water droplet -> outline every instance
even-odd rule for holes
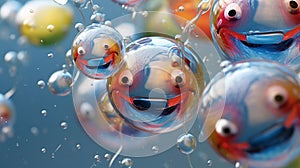
[[[212,160],[209,159],[207,162],[207,164],[210,168],[212,165]]]
[[[79,151],[81,149],[81,145],[80,144],[76,144],[76,147]]]
[[[107,26],[112,27],[112,25],[111,21],[105,21],[104,25],[105,24]]]
[[[91,15],[93,16],[90,17],[90,21],[92,21],[94,23],[98,23],[106,21],[105,20],[105,14],[99,13],[95,13]]]
[[[48,24],[47,29],[49,32],[53,32],[55,27],[53,26],[55,25],[49,25]]]
[[[105,161],[109,161],[111,159],[111,155],[107,153],[107,154],[104,155],[104,158],[107,160]]]
[[[48,53],[47,57],[48,55],[48,58],[53,58],[54,56],[54,54],[52,53]]]
[[[196,147],[196,141],[195,137],[191,134],[184,134],[180,136],[179,136],[177,140],[177,146],[181,153],[188,155],[192,153]]]
[[[95,162],[100,162],[101,160],[100,155],[96,154],[94,157],[94,159],[97,161]]]
[[[43,80],[39,80],[37,83],[37,84],[40,89],[44,89],[45,85],[46,85],[44,81]]]
[[[41,151],[44,155],[46,152],[46,148],[42,148]]]
[[[47,116],[47,111],[43,109],[44,110],[41,110],[42,117],[43,115],[44,117]]]
[[[66,130],[68,126],[66,122],[62,121],[64,122],[61,122],[60,127],[61,125],[62,129]]]
[[[152,147],[152,150],[156,153],[160,152],[159,151],[159,147],[155,145],[155,146]]]
[[[39,131],[37,127],[32,127],[31,129],[31,133],[36,136],[37,135],[39,134]]]
[[[240,163],[238,162],[235,163],[235,168],[240,168]]]
[[[85,28],[85,26],[81,23],[76,23],[74,27],[75,27],[75,29],[79,32],[83,31]]]
[[[127,168],[131,168],[133,165],[133,161],[129,158],[124,158],[121,162],[122,167]]]
[[[179,8],[179,12],[183,12],[184,10],[184,6],[179,6],[178,10]]]

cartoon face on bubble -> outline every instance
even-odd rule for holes
[[[203,89],[204,81],[204,77],[203,70],[199,71],[197,65],[191,61],[185,61],[174,48],[177,42],[167,38],[157,37],[147,37],[138,40],[130,44],[127,49],[127,55],[124,67],[109,79],[108,84],[109,96],[112,104],[123,119],[137,129],[147,132],[158,133],[168,132],[183,126],[187,122],[197,113],[200,89]],[[187,51],[187,55],[192,53]]]
[[[300,88],[298,76],[285,67],[271,62],[255,61],[250,62],[241,62],[233,65],[229,65],[223,72],[218,74],[207,87],[203,94],[201,107],[203,110],[201,114],[204,120],[203,129],[212,147],[222,156],[232,162],[239,162],[252,168],[262,167],[266,168],[270,167],[281,167],[285,166],[291,161],[300,155],[300,117],[299,113],[300,107]],[[217,113],[221,114],[217,119]]]
[[[299,56],[300,44],[300,0],[275,0],[271,1],[263,0],[219,0],[214,3],[212,10],[212,14],[211,27],[214,40],[223,53],[226,59],[233,61],[237,61],[252,58],[261,58],[276,61],[285,64],[295,66],[299,64],[300,60]]]
[[[75,37],[72,48],[72,53],[74,61],[77,67],[82,73],[91,78],[96,79],[105,79],[113,74],[121,67],[124,54],[125,50],[122,35],[116,30],[110,27],[103,25],[93,24],[89,26]]]

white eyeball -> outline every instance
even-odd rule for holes
[[[299,8],[300,4],[300,1],[298,0],[285,0],[285,5],[288,11],[292,14],[298,14],[300,10]]]
[[[240,19],[242,15],[242,11],[240,6],[236,3],[232,3],[228,5],[225,9],[224,13],[224,17],[228,20],[236,20]]]
[[[184,72],[181,72],[183,71],[176,69],[178,70],[174,70],[171,74],[172,84],[175,86],[179,86],[179,87],[183,86],[186,82],[186,78]]]
[[[236,125],[232,122],[226,119],[222,119],[218,120],[215,126],[216,132],[223,137],[227,137],[235,135],[238,133],[238,129]]]
[[[83,55],[86,53],[85,49],[81,46],[82,47],[78,47],[77,51],[78,55],[82,56]]]
[[[132,73],[128,70],[125,70],[124,73],[123,71],[119,77],[119,83],[122,85],[127,86],[131,86],[133,82],[133,77]]]
[[[285,88],[284,88],[280,86],[270,86],[272,87],[268,88],[266,93],[268,104],[269,102],[269,105],[275,108],[279,108],[281,107],[287,102],[288,98],[288,93]]]

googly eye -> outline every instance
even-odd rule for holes
[[[175,70],[171,73],[172,83],[174,86],[183,86],[186,82],[186,78],[184,72],[181,72],[183,71],[176,69],[178,70]]]
[[[242,11],[240,6],[236,3],[232,3],[230,4],[225,8],[224,15],[227,20],[236,20],[240,19],[242,15]]]
[[[85,49],[82,47],[78,47],[77,51],[78,55],[82,56],[83,55],[86,53]]]
[[[280,86],[271,86],[267,91],[267,100],[269,104],[270,105],[275,108],[279,108],[281,107],[287,102],[288,98],[288,94],[285,88],[284,88]]]
[[[119,83],[122,85],[127,86],[131,86],[133,82],[133,77],[132,73],[128,70],[125,70],[124,73],[123,71],[119,77]]]
[[[218,120],[215,126],[216,132],[223,137],[227,137],[236,135],[238,133],[238,129],[236,125],[232,122],[226,119],[222,119]]]
[[[298,14],[300,10],[299,11],[300,1],[298,0],[285,0],[285,4],[288,11],[292,14]]]

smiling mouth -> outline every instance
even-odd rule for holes
[[[99,64],[95,66],[91,65],[87,65],[85,66],[89,69],[106,69],[112,64],[112,60],[108,62],[103,64]]]
[[[263,32],[255,33],[243,34],[235,32],[227,28],[219,28],[217,31],[218,34],[222,34],[226,37],[231,37],[240,42],[244,45],[250,48],[257,49],[259,49],[273,52],[277,52],[284,51],[292,46],[292,45],[295,40],[300,34],[300,26],[296,27],[296,28],[285,33],[279,32]]]
[[[261,132],[250,139],[249,144],[250,145],[248,149],[246,149],[246,152],[250,154],[254,154],[261,153],[265,151],[273,148],[277,146],[288,142],[293,136],[295,129],[295,127],[293,126],[289,128],[286,128],[283,123],[278,123],[267,129]]]

